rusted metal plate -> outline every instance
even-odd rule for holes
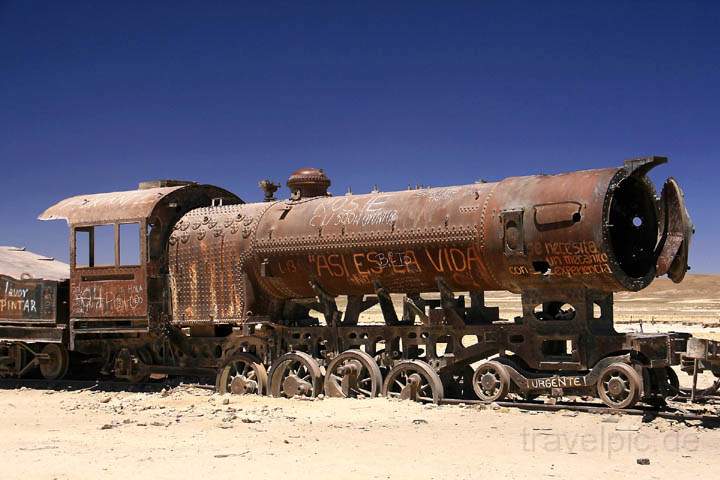
[[[247,315],[248,305],[254,296],[249,274],[252,269],[252,244],[255,229],[263,213],[272,204],[260,203],[195,209],[186,215],[177,223],[169,241],[169,280],[176,322],[182,324],[239,322]]]
[[[57,307],[58,283],[52,280],[32,279],[19,280],[5,275],[0,275],[0,321],[25,322],[37,323],[42,322],[54,323],[56,319]]]
[[[75,269],[72,274],[70,293],[70,310],[72,318],[133,318],[146,316],[148,312],[148,304],[145,277],[145,269],[141,267],[96,267]]]
[[[46,257],[29,251],[22,247],[0,246],[0,274],[9,276],[16,279],[29,278],[40,278],[48,280],[64,280],[69,278],[70,274],[70,269],[69,265],[50,257]]]

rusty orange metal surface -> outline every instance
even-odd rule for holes
[[[286,299],[315,297],[317,286],[332,296],[374,294],[379,284],[389,292],[411,294],[437,291],[439,278],[453,291],[482,291],[493,290],[557,292],[572,289],[590,289],[601,292],[638,290],[649,284],[658,272],[657,255],[687,269],[687,249],[680,251],[679,243],[689,244],[688,218],[678,188],[663,196],[668,217],[679,219],[668,226],[660,225],[654,190],[644,175],[649,168],[666,160],[655,156],[644,162],[630,163],[622,167],[559,174],[508,178],[499,182],[332,197],[325,193],[330,182],[311,170],[305,179],[293,177],[293,195],[289,200],[211,208],[190,212],[179,221],[170,239],[170,275],[176,321],[235,321],[249,314],[267,314],[267,298]],[[659,237],[665,240],[660,252],[655,251]]]

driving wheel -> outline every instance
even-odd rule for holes
[[[268,383],[268,376],[266,368],[257,357],[249,353],[238,353],[230,358],[221,369],[217,376],[216,383],[217,391],[222,394],[229,393],[239,395],[252,394],[267,395]]]
[[[328,364],[324,384],[325,394],[330,397],[376,397],[380,392],[382,385],[382,375],[379,367],[371,356],[360,350],[348,350],[338,355]]]
[[[387,376],[383,385],[383,396],[408,400],[438,403],[444,398],[444,390],[440,377],[427,363],[420,360],[406,360],[398,363],[391,369]]]
[[[322,392],[323,382],[323,376],[318,362],[305,352],[291,352],[281,356],[273,363],[270,373],[270,392],[272,396],[292,398],[296,396],[307,397],[316,397]]]

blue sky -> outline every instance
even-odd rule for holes
[[[656,182],[673,175],[682,184],[697,231],[690,262],[694,272],[719,272],[717,205],[720,147],[720,2],[489,2],[182,2],[0,1],[0,163],[1,167],[0,244],[16,244],[66,260],[67,232],[63,222],[38,222],[35,216],[55,201],[74,194],[129,189],[145,179],[180,178],[221,185],[251,202],[262,198],[256,182],[266,177],[283,182],[293,169],[307,165],[324,167],[332,179],[334,193],[369,191],[375,183],[383,190],[402,189],[409,184],[448,185],[509,176],[619,165],[625,158],[651,154],[669,155],[671,163],[652,174]]]

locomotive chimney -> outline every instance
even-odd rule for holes
[[[322,169],[312,168],[301,168],[292,173],[287,181],[287,185],[292,194],[292,199],[306,198],[324,196],[329,196],[328,188],[331,184],[331,182]]]

